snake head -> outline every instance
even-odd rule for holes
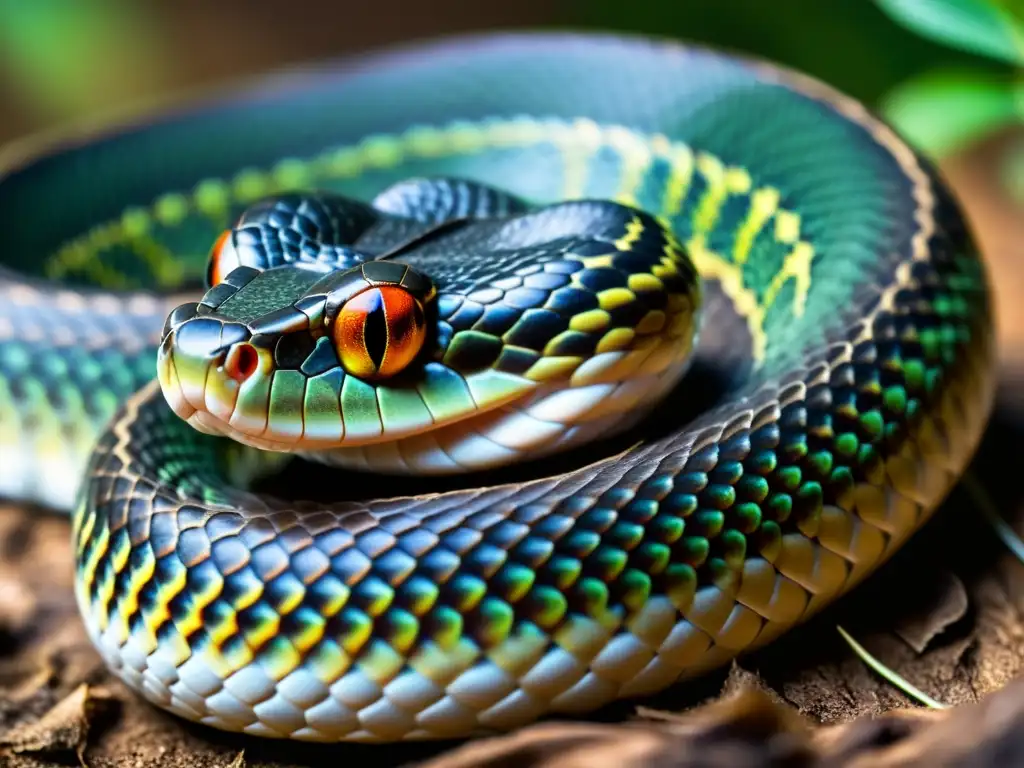
[[[168,316],[158,357],[159,380],[170,407],[197,429],[268,450],[299,452],[322,461],[392,472],[445,473],[509,463],[591,439],[628,424],[680,379],[695,339],[701,286],[688,259],[654,218],[621,204],[583,201],[472,221],[419,223],[383,212],[360,219],[364,230],[346,233],[347,243],[306,242],[302,233],[283,234],[272,227],[254,231],[252,219],[218,240],[211,258],[215,283],[201,301],[180,306]],[[280,213],[280,201],[263,205]]]
[[[405,264],[387,261],[367,261],[353,267],[327,273],[301,265],[281,266],[263,272],[244,265],[231,270],[200,302],[181,305],[167,319],[158,358],[158,370],[165,396],[177,414],[202,431],[214,434],[231,434],[246,442],[270,448],[284,448],[292,440],[302,439],[311,447],[323,441],[332,446],[342,435],[338,409],[314,402],[308,396],[327,385],[333,406],[346,377],[366,383],[391,379],[403,372],[422,350],[426,339],[427,311],[437,292],[428,278]],[[268,301],[277,308],[262,312]]]

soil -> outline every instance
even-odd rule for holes
[[[166,766],[170,768],[351,765],[506,766],[771,766],[1010,765],[1024,762],[1024,679],[1016,680],[1024,667],[1024,566],[1009,553],[980,512],[977,500],[957,489],[929,525],[863,587],[802,628],[727,669],[648,701],[619,704],[584,721],[546,722],[501,738],[396,747],[313,747],[238,737],[187,724],[144,703],[108,674],[83,632],[72,592],[70,533],[68,520],[14,507],[0,508],[0,766]],[[996,414],[971,472],[1004,517],[1015,526],[1024,498],[1024,490],[1015,481],[1015,447],[1024,436],[1024,317],[1019,297],[1024,289],[1024,217],[992,184],[998,149],[1009,137],[1000,137],[946,164],[945,172],[964,203],[991,267],[998,305],[1003,367]],[[875,656],[948,708],[924,709],[866,667],[838,633],[839,624]]]

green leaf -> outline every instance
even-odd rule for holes
[[[60,119],[121,102],[148,92],[161,84],[166,62],[159,23],[150,6],[125,0],[97,0],[93,2],[69,2],[65,0],[0,0],[0,66],[23,103],[38,114]]]
[[[1024,64],[1024,31],[1011,14],[991,0],[875,0],[882,10],[897,22],[919,35],[949,46],[1016,65]]]
[[[1008,78],[994,76],[989,71],[933,71],[897,86],[881,103],[882,112],[892,125],[920,150],[934,157],[943,157],[1002,127],[1024,118],[1024,86]]]

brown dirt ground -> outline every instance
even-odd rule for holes
[[[1024,680],[1014,682],[1024,666],[1024,567],[1005,551],[966,494],[957,490],[931,523],[886,567],[845,600],[803,628],[728,669],[644,703],[618,705],[588,721],[545,723],[506,737],[468,743],[391,747],[306,747],[241,738],[186,724],[145,704],[108,675],[83,633],[73,596],[68,521],[12,507],[0,508],[0,766],[192,766],[311,766],[370,762],[393,765],[425,761],[431,766],[596,765],[760,766],[777,765],[1009,765],[1023,759]],[[1024,372],[1024,323],[1018,298],[1024,289],[1024,229],[1019,210],[994,192],[990,179],[999,139],[947,164],[946,171],[967,208],[992,267],[997,296],[1004,367],[997,412],[973,471],[1011,523],[1021,510],[1024,493],[1013,481],[1014,446],[1024,435],[1024,402],[1018,383]],[[839,622],[875,655],[936,699],[955,706],[941,711],[921,709],[866,668],[837,634]]]

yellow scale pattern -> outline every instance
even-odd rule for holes
[[[371,136],[358,143],[330,151],[309,160],[284,159],[268,170],[247,168],[228,180],[204,179],[188,194],[174,192],[161,196],[148,208],[130,208],[119,219],[100,224],[61,247],[46,265],[46,276],[57,279],[77,272],[101,285],[120,288],[126,280],[95,257],[101,251],[116,245],[128,249],[150,268],[162,286],[175,286],[182,278],[182,261],[176,261],[152,235],[153,224],[174,227],[193,212],[204,216],[218,229],[228,226],[231,205],[245,205],[267,195],[315,187],[334,180],[352,179],[371,171],[392,169],[411,161],[467,156],[492,149],[526,148],[542,144],[557,146],[562,158],[564,185],[560,199],[578,199],[583,197],[592,157],[604,147],[616,151],[622,163],[615,202],[634,205],[647,168],[658,159],[671,169],[659,211],[652,211],[665,225],[679,214],[696,173],[707,185],[693,211],[693,236],[683,245],[704,278],[716,280],[750,328],[755,362],[763,359],[767,344],[764,320],[788,280],[796,286],[791,310],[797,318],[802,314],[811,283],[812,245],[800,238],[800,215],[779,207],[780,192],[772,187],[755,187],[745,168],[728,166],[711,154],[695,151],[660,134],[645,136],[619,126],[605,126],[583,119],[571,122],[522,119],[414,127],[402,133]],[[761,298],[745,282],[743,270],[754,239],[765,227],[774,225],[774,237],[792,248]],[[707,237],[727,201],[734,195],[749,195],[751,203],[731,254],[720,254],[707,247]],[[628,247],[628,231],[618,247]]]

